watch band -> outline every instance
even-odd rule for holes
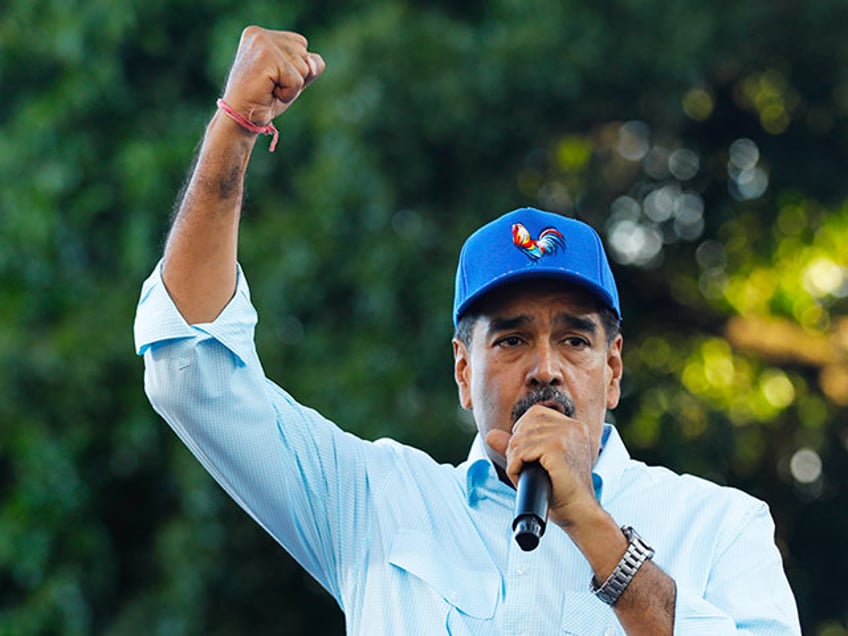
[[[602,585],[598,586],[593,576],[590,586],[594,594],[601,600],[611,606],[615,604],[645,561],[651,559],[655,552],[636,532],[631,526],[622,526],[621,530],[629,541],[628,548],[614,570]]]

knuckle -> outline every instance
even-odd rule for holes
[[[263,30],[262,28],[255,25],[249,25],[243,29],[241,36],[242,42],[249,42],[255,39]]]
[[[291,89],[293,93],[297,93],[303,89],[305,82],[305,78],[298,72],[292,73],[291,82]]]
[[[286,32],[286,34],[292,41],[297,43],[304,47],[304,48],[308,47],[308,39],[303,35],[299,33],[293,32]]]

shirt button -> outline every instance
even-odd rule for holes
[[[613,627],[607,627],[604,632],[604,636],[616,636],[617,632],[617,630]]]

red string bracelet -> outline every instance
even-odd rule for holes
[[[279,135],[278,131],[272,122],[264,126],[257,125],[252,122],[233,109],[220,98],[216,102],[219,108],[242,127],[247,130],[253,133],[272,136],[272,140],[269,148],[269,152],[274,152],[278,139]]]

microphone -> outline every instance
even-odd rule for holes
[[[551,483],[548,475],[539,462],[531,462],[524,465],[519,476],[516,495],[515,516],[512,526],[514,533],[514,538],[523,551],[532,551],[537,547],[540,539],[545,531],[548,515],[549,500],[551,495]]]

